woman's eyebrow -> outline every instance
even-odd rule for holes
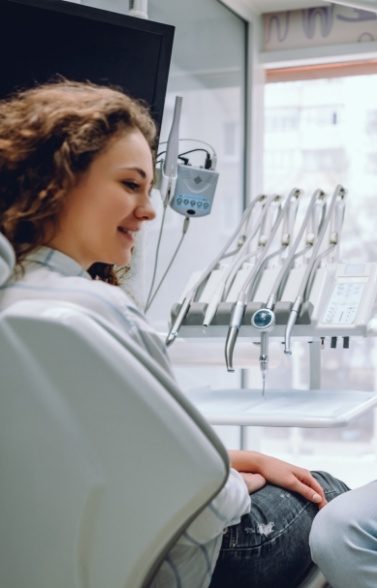
[[[132,166],[122,166],[118,169],[121,171],[132,171],[138,173],[143,180],[147,180],[147,175],[145,171],[141,168]],[[150,183],[150,189],[151,191],[153,187],[155,182],[154,178],[153,177]]]
[[[147,175],[144,170],[138,167],[129,166],[131,167],[126,166],[122,166],[118,169],[121,171],[133,171],[137,173],[144,179],[148,178],[147,177]]]

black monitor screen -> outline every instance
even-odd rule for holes
[[[89,80],[95,83],[108,84],[119,87],[132,96],[147,101],[155,120],[160,128],[162,117],[173,41],[174,27],[163,24],[71,3],[63,0],[0,0],[0,97],[6,96],[15,89],[28,87],[51,79],[57,74],[79,81]]]

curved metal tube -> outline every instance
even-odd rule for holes
[[[304,300],[305,293],[308,283],[312,278],[312,273],[316,263],[318,254],[328,227],[329,223],[333,216],[337,201],[344,198],[346,192],[343,186],[337,185],[333,194],[327,215],[322,223],[318,237],[313,247],[311,257],[298,290],[298,294],[295,300],[289,316],[285,332],[285,346],[284,353],[291,354],[290,338],[300,310],[301,305]]]
[[[228,331],[226,339],[225,348],[225,359],[227,371],[234,371],[233,364],[233,357],[235,345],[238,335],[239,330],[242,322],[246,307],[245,303],[239,300],[236,303],[233,308]]]
[[[303,299],[304,298],[299,296],[296,299],[290,312],[286,327],[285,333],[284,344],[284,353],[290,355],[292,354],[291,345],[291,337],[294,325],[295,325],[297,318]]]

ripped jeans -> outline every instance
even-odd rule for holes
[[[250,513],[243,516],[239,524],[230,527],[225,531],[220,552],[209,588],[296,588],[305,577],[312,565],[308,540],[312,522],[318,511],[317,506],[299,495],[269,484],[251,495],[251,506]],[[311,472],[323,488],[328,502],[349,489],[344,483],[323,472]]]

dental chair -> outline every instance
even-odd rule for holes
[[[16,303],[0,313],[0,587],[5,588],[140,588],[148,586],[165,555],[181,533],[219,491],[227,479],[228,464],[226,451],[210,427],[142,350],[110,325],[85,309],[70,303],[32,300]],[[0,234],[0,286],[8,279],[14,264],[14,254],[8,242]],[[304,583],[301,588],[317,588],[322,584]]]

